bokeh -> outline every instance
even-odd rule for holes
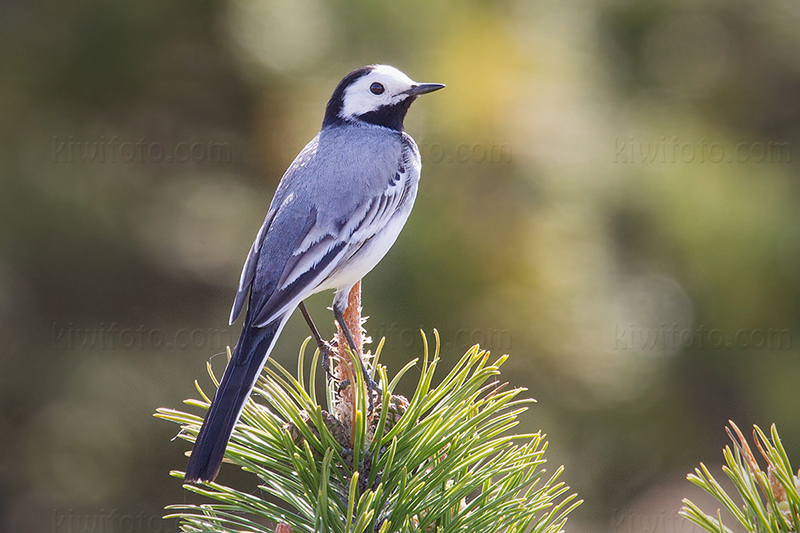
[[[800,465],[800,319],[800,4],[787,0],[755,2],[458,0],[397,2],[301,0],[8,2],[0,7],[0,531],[171,533],[178,524],[160,519],[169,503],[196,501],[168,471],[184,468],[187,445],[151,413],[195,396],[194,379],[207,389],[206,360],[222,370],[225,349],[238,335],[226,322],[241,266],[282,172],[319,127],[326,100],[340,78],[355,67],[375,62],[395,65],[416,80],[447,83],[447,89],[414,103],[405,125],[422,150],[423,175],[416,208],[396,245],[364,282],[366,326],[373,339],[387,338],[382,358],[392,374],[423,351],[419,330],[439,329],[445,366],[476,342],[498,355],[510,353],[503,378],[537,399],[518,430],[546,432],[550,470],[565,464],[564,478],[585,501],[566,526],[574,532],[690,532],[693,528],[676,516],[681,497],[703,500],[684,475],[702,461],[718,474],[728,418],[742,426],[777,424],[795,466]],[[272,356],[291,369],[307,330],[300,317],[293,317]],[[313,297],[308,306],[327,336],[333,333],[329,293]],[[256,489],[250,478],[228,469],[220,479]]]

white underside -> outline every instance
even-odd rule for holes
[[[345,264],[340,266],[323,282],[312,292],[315,293],[331,289],[349,289],[360,280],[377,265],[396,241],[407,220],[409,212],[399,213],[392,217],[380,233],[376,235],[366,244]]]

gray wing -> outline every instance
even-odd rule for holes
[[[312,206],[304,209],[299,205],[294,205],[290,198],[280,208],[269,214],[259,231],[245,262],[230,317],[231,324],[237,319],[250,293],[250,308],[246,319],[251,326],[262,327],[281,314],[295,298],[314,284],[314,280],[322,274],[342,250],[328,239],[319,240],[305,255],[296,255],[299,245],[314,232],[317,219],[317,210]],[[286,271],[302,269],[301,275],[291,284],[281,283]]]
[[[418,153],[405,153],[401,161],[383,179],[375,175],[369,182],[385,184],[373,188],[374,193],[365,195],[360,201],[346,207],[346,213],[331,213],[332,210],[344,208],[317,191],[313,193],[303,188],[303,181],[281,184],[266,219],[258,234],[245,263],[231,315],[232,322],[238,317],[250,291],[250,308],[247,319],[253,327],[263,327],[313,293],[326,288],[340,288],[325,285],[336,272],[348,267],[355,256],[401,212],[407,217],[407,203],[414,200],[419,172]],[[292,172],[291,180],[302,177]]]
[[[349,236],[349,246],[347,252],[348,261],[360,253],[366,246],[388,226],[393,218],[402,216],[404,223],[416,195],[416,184],[419,174],[418,167],[401,166],[393,177],[387,182],[387,186],[383,193],[373,197],[363,204],[358,217],[354,217],[345,228],[350,229]]]
[[[270,211],[258,232],[256,237],[250,249],[241,274],[236,294],[229,319],[229,325],[232,325],[238,318],[242,310],[255,275],[259,252],[264,236],[268,230],[275,213]]]
[[[270,241],[274,241],[277,235],[271,234],[271,228],[279,212],[285,213],[280,217],[283,222],[278,224],[283,227],[279,231],[284,232],[291,229],[291,224],[285,224],[287,206],[292,203],[294,196],[291,191],[301,168],[312,159],[318,144],[318,137],[314,137],[298,155],[281,180],[275,193],[264,221],[258,232],[250,249],[243,268],[229,319],[229,325],[233,324],[240,315],[257,274],[262,253],[266,253],[268,258],[276,245],[265,242],[270,234]],[[266,246],[267,250],[263,250]]]
[[[254,293],[263,304],[257,311],[254,320],[255,327],[263,327],[295,305],[301,300],[314,293],[339,269],[347,268],[349,263],[369,241],[383,229],[408,197],[411,190],[404,178],[406,174],[398,173],[391,181],[383,193],[364,202],[348,217],[340,219],[331,225],[323,223],[316,208],[310,208],[303,229],[290,256],[284,262],[279,275],[277,269],[257,267]],[[278,279],[274,285],[262,283],[267,279]],[[273,224],[273,228],[278,231],[278,225]]]

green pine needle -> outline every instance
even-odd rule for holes
[[[509,532],[559,533],[571,511],[581,503],[559,479],[563,467],[547,478],[543,468],[546,443],[542,434],[516,435],[509,433],[531,400],[517,398],[524,389],[505,390],[496,378],[505,356],[490,364],[489,353],[473,346],[437,386],[431,385],[439,362],[439,338],[436,332],[435,350],[430,364],[427,340],[417,389],[410,401],[392,394],[400,379],[417,361],[407,364],[390,382],[382,365],[373,368],[384,392],[370,421],[365,420],[367,401],[360,373],[355,392],[358,409],[352,429],[332,416],[337,395],[334,385],[328,385],[325,410],[317,402],[314,384],[319,352],[315,352],[308,379],[302,374],[308,339],[301,348],[296,377],[271,360],[257,382],[255,391],[268,403],[264,405],[249,399],[227,447],[226,461],[258,476],[262,494],[245,493],[218,483],[184,484],[185,489],[213,500],[203,505],[181,504],[168,507],[186,532],[273,532],[275,523],[290,526],[293,532],[469,532],[474,533]],[[193,443],[201,427],[202,417],[171,409],[159,409],[156,416],[181,425],[180,438]],[[203,400],[189,400],[185,403],[207,409],[209,396],[197,387]],[[172,471],[172,476],[183,478],[183,472]]]
[[[749,532],[758,533],[782,533],[797,532],[800,524],[800,497],[798,493],[799,478],[792,473],[792,468],[775,426],[771,425],[770,438],[759,427],[754,425],[753,440],[767,463],[767,471],[761,470],[752,451],[736,425],[730,422],[734,432],[728,431],[734,443],[734,449],[727,445],[723,451],[726,465],[721,468],[734,485],[741,503],[737,504],[732,496],[727,493],[703,464],[693,473],[687,475],[688,480],[703,489],[717,499],[733,518]],[[734,533],[722,521],[720,508],[714,516],[708,515],[688,499],[684,499],[681,515],[711,533]]]

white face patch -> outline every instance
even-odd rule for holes
[[[369,112],[374,111],[383,106],[389,106],[397,103],[408,97],[404,92],[410,89],[417,84],[406,75],[392,66],[378,65],[372,71],[358,79],[345,90],[343,97],[343,105],[339,115],[342,118],[347,120]],[[381,84],[384,89],[382,93],[376,95],[371,90],[371,86],[375,83]]]

